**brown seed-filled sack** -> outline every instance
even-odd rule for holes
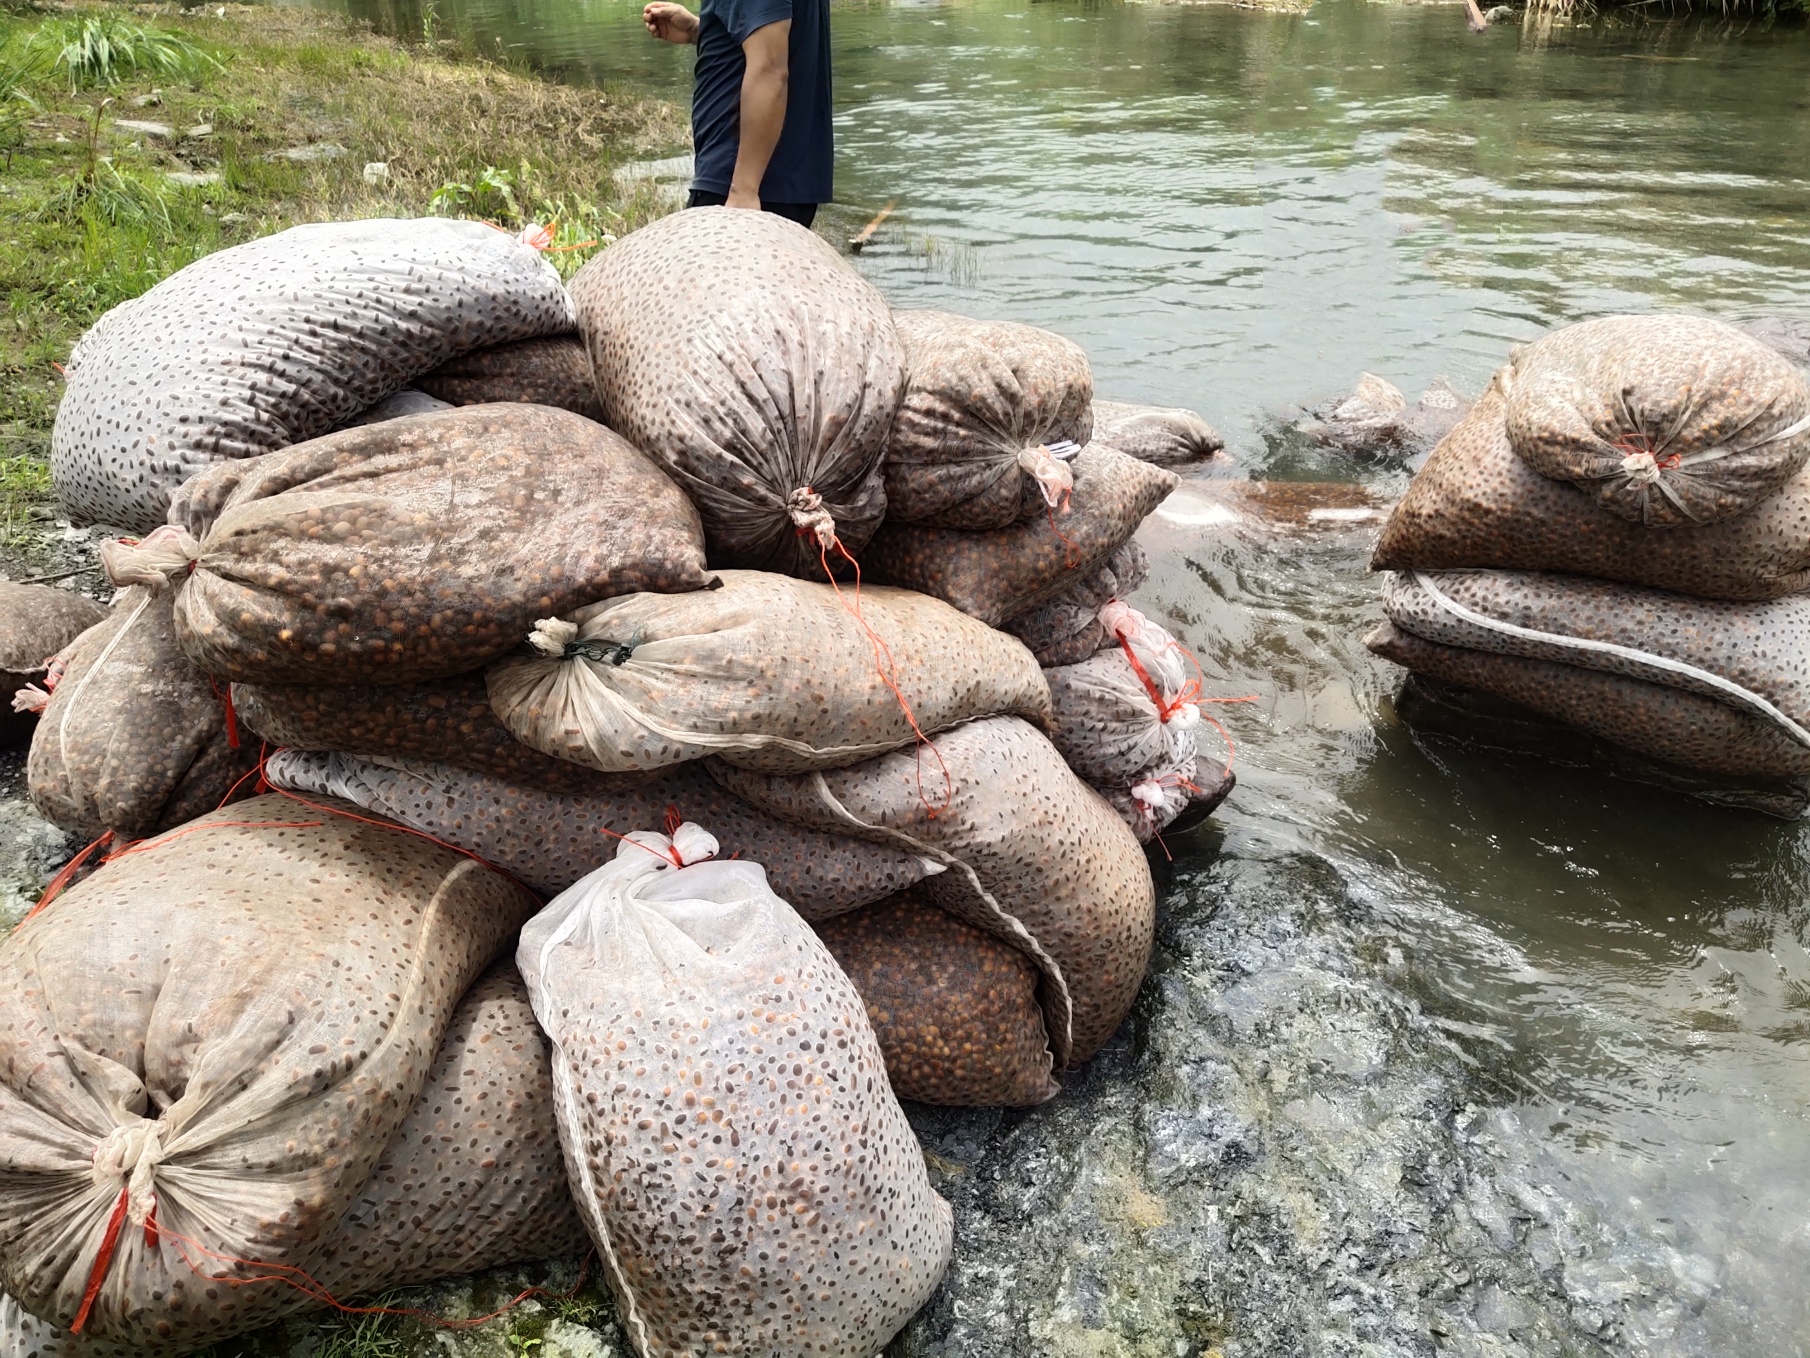
[[[1084,352],[1074,343],[1045,330],[1009,322],[986,322],[935,311],[904,311],[893,316],[907,363],[904,395],[891,426],[884,462],[888,520],[963,529],[998,529],[1059,503],[1072,487],[1072,474],[1043,445],[1060,441],[1087,442],[1091,428],[1092,375]]]
[[[137,585],[123,590],[107,618],[81,635],[66,653],[65,669],[39,720],[27,762],[28,793],[42,817],[81,839],[91,840],[110,830],[122,840],[157,833],[218,807],[257,762],[257,744],[229,726],[224,690],[193,664],[178,646],[172,616],[174,590],[159,579],[157,586]]]
[[[1700,600],[1652,590],[1568,576],[1505,572],[1402,572],[1384,580],[1384,609],[1396,626],[1439,644],[1572,664],[1696,692],[1771,721],[1810,747],[1810,596],[1746,603]]]
[[[1041,665],[1048,667],[1074,664],[1115,643],[1099,618],[1100,609],[1111,600],[1126,598],[1148,579],[1149,563],[1144,551],[1135,540],[1127,542],[1090,576],[1043,604],[1006,622],[1003,629],[1022,639]]]
[[[759,811],[720,787],[697,766],[684,766],[641,778],[577,769],[583,780],[561,791],[425,762],[361,759],[347,754],[281,751],[268,760],[267,775],[274,786],[305,794],[339,797],[485,858],[545,895],[561,892],[613,856],[617,836],[639,826],[666,823],[671,813],[701,825],[718,839],[724,853],[764,864],[775,887],[807,920],[818,920],[877,901],[941,870],[941,865],[907,850],[788,823]]]
[[[1187,739],[1135,775],[1090,784],[1115,811],[1141,844],[1151,843],[1184,814],[1197,798],[1207,792],[1195,780],[1199,763],[1191,733]]]
[[[108,611],[90,599],[66,589],[21,584],[0,580],[0,699],[6,699],[27,685],[36,688],[45,678],[51,660],[83,632],[103,621]],[[20,744],[30,739],[43,694],[42,689],[21,708],[0,700],[0,745]]]
[[[719,846],[695,825],[683,824],[672,836],[637,831],[610,862],[552,902],[524,928],[516,956],[542,1026],[552,1039],[557,1121],[576,1200],[607,1267],[625,1332],[643,1358],[686,1358],[713,1353],[871,1358],[933,1293],[948,1263],[952,1231],[950,1207],[931,1189],[921,1149],[886,1079],[884,1060],[860,996],[810,927],[773,891],[758,863],[707,860]]]
[[[530,654],[503,659],[489,669],[489,693],[499,719],[521,740],[543,752],[608,772],[650,770],[713,755],[742,766],[788,773],[853,764],[973,718],[1007,713],[1047,721],[1050,697],[1041,672],[1021,643],[921,594],[878,587],[854,591],[763,572],[724,571],[719,589],[686,595],[637,595],[601,602],[564,620],[537,623]]]
[[[772,214],[704,207],[670,215],[628,235],[585,265],[570,286],[608,423],[669,470],[699,509],[714,566],[767,569],[818,578],[831,535],[857,553],[877,528],[886,508],[879,464],[903,384],[903,359],[890,312],[880,294],[813,232]]]
[[[1027,1106],[1045,1101],[1060,1091],[1051,1074],[1052,1057],[1037,996],[1038,970],[1021,951],[991,934],[960,921],[914,893],[904,893],[813,927],[861,995],[884,1056],[891,1087],[898,1097],[936,1104],[967,1106]]]
[[[1691,691],[1569,664],[1432,643],[1384,621],[1364,641],[1369,650],[1418,674],[1503,699],[1659,761],[1735,777],[1795,777],[1810,774],[1810,748],[1769,720]]]
[[[589,357],[580,336],[573,334],[527,339],[468,352],[414,381],[416,388],[454,406],[502,402],[520,402],[566,409],[602,424],[604,417],[593,379]]]
[[[1571,325],[1518,349],[1496,380],[1505,392],[1509,441],[1530,467],[1547,476],[1573,483],[1621,518],[1649,526],[1676,527],[1718,522],[1744,513],[1781,487],[1810,461],[1810,387],[1797,367],[1762,341],[1718,319],[1679,315],[1607,317]]]
[[[517,403],[462,407],[344,431],[262,457],[217,465],[178,490],[170,517],[191,535],[192,572],[177,598],[177,629],[184,650],[209,673],[255,683],[401,683],[453,675],[478,667],[516,645],[535,621],[616,593],[698,589],[707,583],[698,518],[670,478],[616,434],[571,412]]]
[[[999,626],[1085,581],[1130,539],[1140,523],[1180,483],[1176,474],[1126,456],[1096,442],[1083,449],[1071,462],[1075,483],[1068,513],[1057,511],[985,533],[889,522],[875,537],[861,561],[869,579],[930,594],[993,626]]]
[[[1095,400],[1093,404],[1093,440],[1139,460],[1160,464],[1190,463],[1210,459],[1224,449],[1224,440],[1201,416],[1190,410]]]
[[[1469,414],[1434,451],[1385,525],[1370,565],[1373,570],[1493,568],[1558,571],[1643,585],[1708,598],[1752,600],[1773,598],[1810,589],[1810,469],[1801,472],[1750,511],[1728,520],[1680,531],[1654,531],[1616,515],[1573,486],[1538,474],[1517,455],[1509,442],[1502,392],[1493,383]]]
[[[1184,702],[1165,716],[1123,653],[1117,646],[1075,664],[1044,670],[1051,689],[1053,711],[1050,738],[1072,770],[1090,784],[1134,783],[1145,770],[1194,758],[1198,708]]]
[[[474,984],[454,1011],[428,1079],[384,1156],[337,1225],[314,1246],[304,1271],[325,1293],[340,1302],[508,1263],[579,1252],[586,1245],[584,1231],[568,1191],[554,1117],[548,1044],[539,1030],[518,972],[510,959],[497,964]],[[176,1358],[197,1348],[192,1339],[136,1340],[130,1345],[70,1335],[28,1315],[9,1297],[0,1297],[0,1358]],[[256,1310],[250,1323],[260,1325],[319,1304],[299,1288],[275,1281],[239,1290]]]
[[[468,857],[396,829],[267,795],[209,815],[105,865],[0,942],[0,1042],[0,1284],[28,1310],[55,1326],[142,1348],[179,1336],[198,1346],[257,1325],[256,1293],[230,1285],[270,1264],[300,1264],[353,1206],[421,1093],[457,1001],[535,906],[528,892]]]
[[[1081,1064],[1095,1053],[1125,1018],[1145,974],[1154,933],[1154,888],[1148,863],[1131,832],[1102,798],[1076,778],[1047,739],[1021,720],[998,718],[969,723],[933,740],[934,754],[903,751],[850,769],[792,778],[747,772],[713,760],[711,772],[726,786],[773,815],[906,848],[944,862],[950,870],[922,884],[927,899],[1018,947],[1036,962],[1043,978],[1039,993],[1057,1069]]]
[[[354,686],[234,685],[233,698],[242,727],[276,746],[311,751],[342,751],[353,755],[441,763],[552,791],[578,791],[592,783],[594,771],[542,753],[521,743],[497,720],[490,703],[483,670],[411,684]]]

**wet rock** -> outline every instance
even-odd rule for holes
[[[1744,324],[1741,328],[1802,367],[1810,367],[1810,318],[1782,317],[1764,317]]]
[[[1508,5],[1497,5],[1483,12],[1484,23],[1492,25],[1513,22],[1517,17],[1517,11]]]
[[[1156,523],[1147,523],[1143,532],[1155,543],[1163,528],[1241,527],[1266,532],[1326,531],[1382,523],[1390,506],[1362,484],[1347,482],[1229,481],[1193,481],[1174,493],[1153,512]]]
[[[1398,388],[1380,377],[1364,372],[1352,391],[1314,410],[1298,426],[1301,432],[1320,444],[1368,459],[1414,460],[1425,455],[1458,423],[1474,402],[1458,393],[1444,377],[1437,377],[1412,405]]]

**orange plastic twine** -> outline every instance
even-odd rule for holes
[[[867,623],[861,611],[860,594],[862,579],[860,565],[836,536],[833,522],[812,487],[806,486],[793,493],[791,506],[798,536],[816,534],[822,570],[841,607],[857,622],[864,634],[874,658],[875,671],[895,699],[913,733],[916,744],[918,797],[929,818],[934,820],[953,802],[953,778],[942,756],[923,731],[897,678],[896,665],[885,640]],[[941,806],[932,806],[923,789],[923,749],[928,748],[940,767],[945,786]],[[828,559],[832,547],[854,571],[853,604],[845,595]]]
[[[114,833],[110,829],[81,850],[55,874],[36,903],[20,922],[21,926],[45,909],[69,884],[80,869],[97,851],[105,849],[114,839]]]

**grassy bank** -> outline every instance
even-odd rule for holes
[[[611,174],[626,161],[684,150],[684,114],[665,103],[555,85],[439,45],[407,48],[340,17],[305,10],[232,5],[185,11],[166,6],[36,7],[0,12],[0,289],[9,309],[0,327],[0,519],[9,538],[31,505],[49,494],[43,460],[60,385],[55,366],[96,317],[203,254],[298,223],[352,217],[440,213],[484,218],[509,227],[557,220],[560,244],[608,239],[658,211],[650,189],[624,197]],[[589,248],[557,254],[561,266],[575,268]]]

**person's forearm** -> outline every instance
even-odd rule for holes
[[[758,196],[760,186],[784,126],[789,90],[788,72],[785,66],[760,65],[750,62],[744,76],[740,99],[740,130],[739,147],[732,178],[731,193],[736,196],[747,195]]]

